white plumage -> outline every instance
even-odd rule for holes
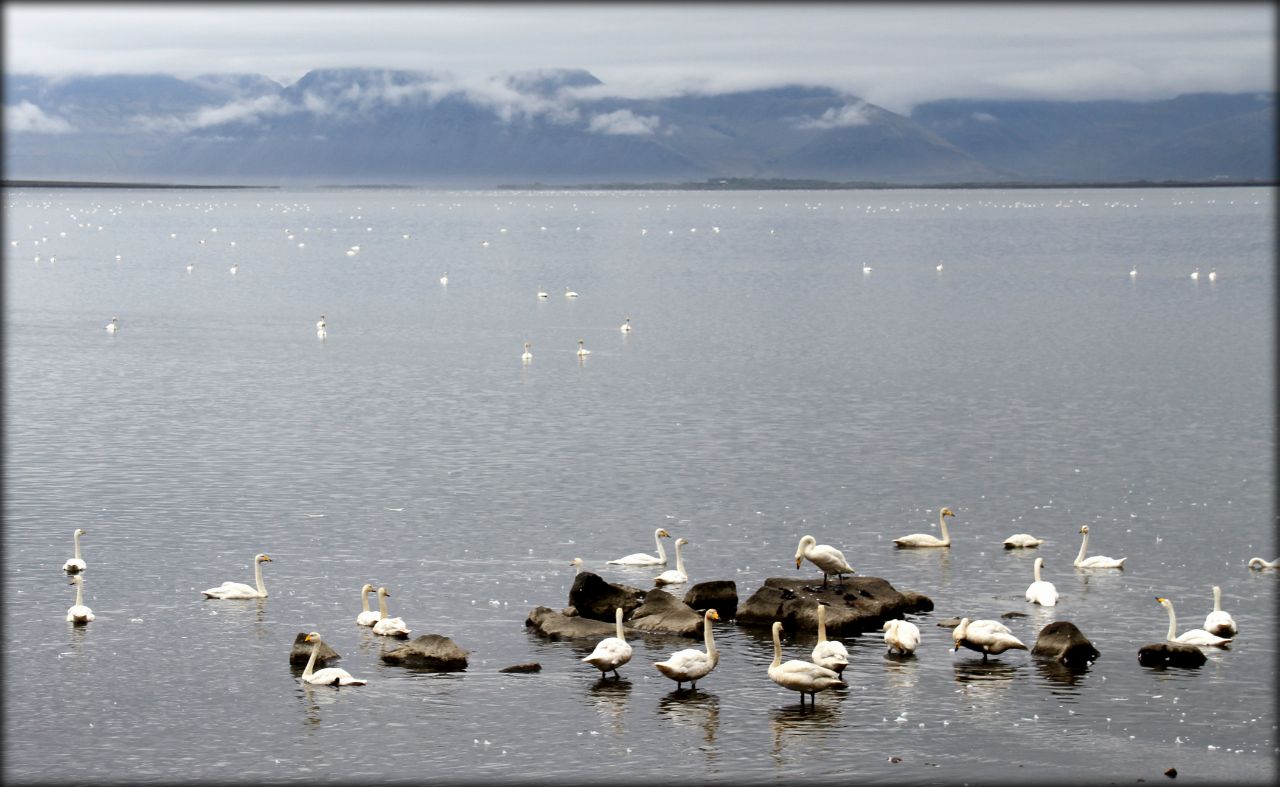
[[[607,561],[608,564],[623,565],[666,565],[667,557],[661,539],[670,537],[669,533],[663,528],[657,528],[654,532],[655,543],[657,552],[656,556],[645,553],[635,553],[613,560]]]
[[[1221,608],[1221,587],[1216,585],[1212,587],[1214,599],[1214,608],[1206,617],[1203,628],[1211,634],[1221,637],[1234,637],[1238,631],[1237,626],[1232,616]]]
[[[592,653],[585,657],[580,661],[590,664],[600,670],[603,678],[607,672],[613,671],[616,678],[621,678],[616,669],[629,662],[632,656],[632,648],[625,640],[623,625],[623,607],[617,607],[615,616],[616,624],[616,635],[602,640],[597,644]]]
[[[846,685],[836,672],[808,661],[794,660],[783,662],[780,635],[782,625],[781,621],[775,621],[772,626],[774,657],[768,669],[768,676],[778,685],[801,693],[801,705],[807,693],[813,701],[817,692],[840,686]]]
[[[1078,554],[1073,563],[1074,567],[1085,568],[1114,568],[1123,569],[1123,564],[1127,558],[1114,559],[1106,556],[1094,556],[1086,558],[1089,533],[1089,525],[1082,525],[1079,531],[1082,535],[1082,543]]]
[[[944,506],[939,513],[939,525],[942,535],[941,539],[929,534],[914,534],[893,540],[898,548],[918,548],[949,547],[952,542],[946,527],[945,518],[949,516],[954,517],[954,512]]]
[[[350,673],[343,669],[334,667],[326,668],[313,672],[321,642],[320,633],[310,632],[303,641],[313,643],[312,651],[300,679],[309,684],[316,685],[349,686],[347,685],[365,685],[367,681],[353,677]]]
[[[855,573],[840,550],[825,544],[817,544],[815,538],[810,535],[805,535],[800,539],[795,555],[796,568],[800,568],[803,560],[807,559],[823,572],[823,585],[826,586],[828,574],[836,574],[841,584],[845,573]]]
[[[75,603],[67,609],[66,621],[75,624],[82,624],[93,621],[95,617],[91,609],[83,603],[83,579],[78,573],[71,577],[70,583],[76,586]]]
[[[1041,579],[1041,569],[1044,562],[1044,558],[1038,557],[1034,561],[1033,570],[1034,582],[1026,589],[1025,596],[1027,601],[1045,606],[1055,606],[1058,598],[1058,592],[1053,584]]]
[[[262,562],[271,562],[271,558],[267,555],[261,553],[254,556],[255,572],[255,587],[242,583],[228,581],[217,587],[202,591],[203,595],[207,598],[228,600],[258,598],[265,598],[268,594],[263,581],[262,568]]]
[[[1034,548],[1045,542],[1044,539],[1040,539],[1026,533],[1017,533],[1009,537],[1002,542],[1005,549],[1026,548]]]
[[[80,537],[88,533],[85,529],[78,528],[73,532],[74,555],[63,564],[62,571],[73,574],[83,571],[87,568],[87,563],[81,558]]]
[[[920,642],[920,631],[916,625],[908,621],[900,619],[894,619],[885,622],[882,627],[884,639],[888,647],[889,652],[907,655],[914,653]]]
[[[654,579],[655,585],[659,586],[684,583],[688,580],[688,576],[685,570],[680,547],[691,542],[682,537],[675,540],[674,544],[676,559],[676,567],[662,573]]]
[[[708,609],[704,615],[704,639],[706,650],[702,651],[695,648],[683,649],[674,653],[665,661],[655,663],[655,667],[667,677],[677,682],[677,690],[681,690],[683,682],[691,682],[692,688],[696,689],[696,681],[710,673],[718,665],[719,653],[714,644],[711,621],[720,619],[716,609]]]
[[[1169,627],[1166,638],[1171,641],[1200,646],[1213,646],[1226,648],[1232,640],[1220,637],[1202,629],[1191,629],[1180,635],[1176,635],[1176,615],[1171,601],[1164,597],[1156,597],[1156,599],[1167,611],[1169,619]]]
[[[361,602],[362,610],[358,615],[356,619],[356,623],[361,626],[372,627],[378,620],[380,616],[380,612],[370,609],[368,595],[373,589],[373,584],[365,583],[361,589]]]
[[[825,603],[819,603],[817,610],[817,625],[818,641],[811,654],[811,660],[816,664],[841,675],[848,664],[848,653],[846,647],[839,640],[828,640],[826,634]]]
[[[401,617],[389,617],[385,599],[390,595],[385,587],[379,587],[377,591],[378,619],[373,626],[373,632],[378,635],[405,638],[409,635],[410,631]]]
[[[997,655],[1009,649],[1028,650],[1027,646],[1017,639],[1007,627],[997,621],[981,619],[972,621],[966,616],[953,631],[954,651],[962,647],[982,653],[984,662],[988,655]]]

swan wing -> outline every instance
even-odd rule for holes
[[[664,572],[654,579],[655,583],[660,585],[667,584],[679,584],[687,581],[687,575],[674,569]]]
[[[1213,646],[1226,647],[1232,640],[1216,636],[1202,629],[1191,629],[1178,636],[1176,641],[1181,643],[1204,646]]]
[[[660,560],[655,556],[644,553],[636,553],[613,560],[607,561],[607,564],[622,565],[664,565],[666,561]]]
[[[695,680],[708,674],[715,666],[714,660],[705,652],[695,649],[684,649],[673,654],[664,662],[655,662],[655,667],[667,677],[678,680]]]
[[[928,534],[913,534],[894,540],[895,545],[902,547],[922,547],[933,546],[941,543],[942,540]]]
[[[1228,612],[1219,610],[1211,613],[1206,617],[1203,628],[1207,631],[1217,636],[1226,637],[1234,636],[1237,632],[1237,626],[1233,618]]]
[[[592,653],[581,660],[603,670],[616,668],[630,661],[633,650],[631,646],[623,640],[613,637],[609,637],[598,643]]]
[[[358,625],[370,627],[374,626],[377,622],[379,618],[379,612],[374,610],[362,612],[358,615],[356,621]]]
[[[837,641],[830,640],[820,643],[814,648],[811,654],[812,661],[816,664],[839,673],[848,663],[848,653],[844,645]]]
[[[1091,556],[1082,561],[1078,562],[1076,565],[1083,568],[1123,568],[1123,563],[1128,558],[1115,559],[1104,556]]]
[[[316,685],[364,685],[367,681],[355,678],[345,670],[340,668],[325,668],[315,672],[305,680],[309,683]]]
[[[378,620],[373,626],[373,630],[375,634],[387,636],[403,636],[407,637],[410,631],[401,617],[391,617]]]
[[[63,565],[62,570],[69,573],[74,573],[85,570],[87,566],[84,560],[77,558],[70,558]]]
[[[260,596],[255,587],[242,583],[228,581],[219,586],[202,592],[206,597],[224,599],[254,598]]]

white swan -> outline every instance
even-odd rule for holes
[[[670,537],[669,533],[663,528],[659,528],[654,531],[654,535],[657,552],[657,557],[646,553],[635,553],[613,560],[607,561],[608,564],[625,565],[666,565],[667,557],[661,539]]]
[[[583,564],[584,561],[579,557],[575,557],[570,564],[571,567],[575,568],[575,576],[581,573]]]
[[[113,317],[109,323],[105,326],[106,332],[114,334],[118,329],[118,317]]]
[[[525,342],[523,346],[524,347],[524,351],[521,357],[523,363],[530,363],[534,359],[530,350],[531,346],[531,342]]]
[[[1231,639],[1214,635],[1203,629],[1191,629],[1180,635],[1176,635],[1176,615],[1171,601],[1164,597],[1156,597],[1156,599],[1167,611],[1169,619],[1169,627],[1166,640],[1200,646],[1213,646],[1225,648],[1230,644]]]
[[[549,297],[549,293],[543,290],[539,290],[537,293],[537,298],[543,300],[547,299]]]
[[[440,284],[447,286],[449,279],[446,271],[439,279]]]
[[[629,662],[632,656],[632,647],[625,641],[623,625],[623,607],[616,607],[616,635],[602,640],[598,643],[591,654],[581,659],[582,662],[590,664],[600,670],[603,678],[607,672],[613,671],[616,678],[621,678],[616,669]]]
[[[1044,563],[1044,558],[1037,557],[1034,562],[1033,569],[1034,581],[1026,590],[1025,597],[1027,601],[1045,606],[1055,606],[1058,599],[1058,592],[1052,583],[1041,579],[1041,568]]]
[[[371,584],[365,583],[360,590],[362,611],[358,615],[356,619],[356,623],[361,626],[373,627],[379,619],[380,615],[378,611],[370,609],[368,595],[374,589]]]
[[[1136,262],[1131,269],[1129,273],[1130,277],[1136,277],[1137,275],[1137,267]]]
[[[93,621],[95,617],[91,609],[84,604],[82,591],[83,579],[78,573],[71,577],[70,583],[76,586],[75,604],[67,609],[66,621],[76,624],[82,624]]]
[[[238,599],[265,598],[268,594],[263,582],[262,567],[262,562],[272,562],[268,555],[260,553],[254,556],[255,570],[255,586],[250,586],[246,584],[228,581],[217,587],[202,591],[203,595],[207,598],[220,599]]]
[[[1214,607],[1212,612],[1207,615],[1203,627],[1208,633],[1221,637],[1234,637],[1239,630],[1232,616],[1227,612],[1221,609],[1221,587],[1213,585]]]
[[[796,568],[800,568],[803,560],[807,559],[823,571],[823,586],[827,586],[827,578],[829,574],[837,574],[839,582],[843,583],[843,573],[855,573],[854,569],[849,565],[842,552],[834,547],[824,544],[818,545],[814,536],[806,535],[800,539],[795,555]]]
[[[1257,557],[1252,557],[1248,562],[1248,567],[1252,570],[1260,570],[1280,568],[1280,558],[1270,561]]]
[[[704,639],[706,650],[702,651],[695,648],[682,649],[672,654],[666,661],[656,662],[654,666],[665,676],[677,682],[677,690],[682,689],[682,683],[686,681],[691,682],[691,687],[696,690],[696,681],[710,673],[718,665],[719,653],[714,644],[711,621],[720,619],[716,609],[707,609],[704,615]]]
[[[1198,280],[1200,273],[1198,266],[1190,275],[1190,278],[1194,280]]]
[[[630,333],[632,329],[630,322],[630,317],[626,317],[623,324],[620,327],[620,331],[623,333]]]
[[[841,675],[848,664],[848,653],[846,647],[839,640],[827,640],[826,629],[825,611],[827,604],[819,602],[817,610],[817,623],[818,641],[811,654],[811,660],[816,664]]]
[[[1208,281],[1212,282],[1216,281],[1217,276],[1216,269],[1211,268],[1211,269],[1208,275]]]
[[[74,552],[74,556],[66,561],[62,567],[62,571],[73,574],[83,571],[87,568],[87,563],[81,558],[80,537],[87,534],[86,530],[78,528],[73,532]]]
[[[324,331],[327,326],[326,319],[323,313],[320,318],[316,323],[316,327],[317,331]]]
[[[864,263],[862,267],[862,271],[864,274],[868,274],[872,272],[872,268],[868,263]]]
[[[774,657],[768,669],[768,676],[778,685],[788,689],[800,692],[802,706],[804,702],[804,694],[809,694],[811,701],[816,699],[816,692],[846,685],[836,672],[808,661],[794,660],[783,662],[780,635],[782,624],[779,620],[772,623],[772,633],[774,649]]]
[[[1116,568],[1123,569],[1123,564],[1127,558],[1114,559],[1109,557],[1101,556],[1085,557],[1087,549],[1089,529],[1088,525],[1082,525],[1079,532],[1083,535],[1080,551],[1073,562],[1074,567],[1085,568]]]
[[[944,506],[939,513],[939,525],[942,535],[941,539],[929,534],[914,534],[893,540],[898,548],[917,548],[950,547],[951,541],[944,518],[950,516],[954,517],[954,512]]]
[[[378,635],[405,638],[411,633],[401,617],[389,617],[385,598],[390,595],[385,587],[379,587],[377,591],[378,613],[379,617],[373,626],[373,632]]]
[[[585,349],[583,339],[579,339],[578,342],[579,346],[576,354],[580,358],[584,358],[592,353],[590,350]]]
[[[238,271],[238,264],[234,264],[230,267],[229,271],[232,275],[236,275]]]
[[[1034,548],[1045,542],[1044,539],[1037,538],[1027,533],[1017,533],[1009,537],[1002,542],[1005,549],[1026,548]]]
[[[570,288],[566,285],[564,294],[566,298],[574,299],[579,297],[578,292],[570,290]]]
[[[655,585],[660,586],[664,585],[685,583],[689,578],[685,570],[681,553],[681,546],[690,543],[687,539],[680,537],[674,543],[676,562],[676,568],[664,572],[654,579]]]
[[[314,685],[331,685],[335,686],[358,685],[365,685],[367,681],[353,677],[350,673],[343,669],[334,667],[329,667],[313,672],[321,643],[320,633],[311,632],[304,638],[304,642],[314,642],[310,656],[301,676],[304,682]]]
[[[971,620],[965,617],[953,631],[954,651],[958,651],[961,646],[982,653],[984,662],[988,655],[996,655],[1010,649],[1028,650],[1027,646],[1015,637],[1007,627],[997,621],[991,620]]]
[[[885,622],[882,627],[884,640],[888,647],[888,652],[906,655],[913,654],[920,642],[920,631],[916,625],[903,619],[894,619]]]

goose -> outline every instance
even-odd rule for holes
[[[623,324],[620,327],[620,331],[625,334],[625,333],[629,333],[633,330],[630,324],[630,317],[626,317]]]
[[[1216,269],[1211,268],[1211,269],[1208,275],[1208,281],[1212,282],[1216,281],[1217,276]]]
[[[855,573],[854,569],[849,565],[841,551],[829,545],[816,543],[816,539],[810,535],[805,535],[799,541],[795,556],[796,568],[800,568],[803,560],[807,559],[823,571],[823,586],[826,587],[828,574],[835,573],[842,585],[844,573]]]
[[[378,612],[379,616],[377,621],[373,624],[373,632],[379,635],[403,638],[407,638],[410,632],[402,618],[398,617],[389,617],[385,598],[390,595],[385,587],[378,587],[377,592]]]
[[[941,539],[929,534],[914,534],[893,540],[898,548],[917,548],[950,547],[951,541],[945,522],[945,517],[955,516],[951,509],[944,507],[939,513],[939,525],[942,535]]]
[[[598,643],[591,654],[581,659],[582,662],[590,664],[600,670],[604,679],[608,671],[613,671],[615,678],[621,678],[616,669],[629,662],[632,656],[632,648],[625,640],[623,626],[623,607],[617,607],[615,616],[616,624],[616,635],[602,640]]]
[[[997,621],[991,620],[971,620],[965,617],[953,631],[954,651],[958,651],[961,646],[982,653],[985,662],[988,655],[997,655],[1009,649],[1028,650],[1027,646],[1015,637],[1007,627]]]
[[[70,578],[70,583],[76,586],[75,604],[67,609],[66,621],[75,624],[82,624],[93,621],[95,617],[91,609],[83,604],[83,579],[78,573]]]
[[[447,286],[449,279],[446,271],[439,279],[440,284]]]
[[[521,357],[523,363],[528,363],[532,361],[533,357],[530,350],[531,346],[531,342],[524,342],[524,351]]]
[[[117,332],[118,328],[118,317],[113,317],[109,323],[105,326],[105,330],[109,333],[113,334]]]
[[[1081,547],[1079,552],[1073,563],[1074,567],[1085,568],[1114,568],[1123,569],[1123,564],[1127,558],[1114,559],[1109,557],[1101,556],[1085,557],[1087,549],[1089,529],[1088,525],[1082,525],[1079,531],[1083,536]]]
[[[1260,570],[1280,568],[1280,558],[1270,561],[1265,560],[1259,557],[1252,557],[1248,562],[1248,567],[1252,570]]]
[[[72,574],[78,573],[85,570],[87,566],[86,562],[81,558],[80,537],[87,534],[86,530],[78,528],[73,532],[74,552],[74,556],[66,561],[62,567],[62,571]]]
[[[676,562],[676,568],[664,572],[654,579],[655,585],[660,586],[672,584],[680,584],[686,582],[688,578],[683,562],[680,547],[691,542],[681,536],[674,543]]]
[[[233,600],[238,599],[265,598],[268,594],[263,582],[262,569],[262,562],[273,562],[268,555],[260,553],[254,556],[255,570],[255,586],[250,586],[246,584],[228,581],[217,587],[202,591],[205,598]]]
[[[704,631],[705,651],[694,648],[683,649],[675,652],[665,661],[655,663],[654,666],[665,676],[677,682],[677,691],[682,690],[682,682],[691,682],[691,688],[696,690],[696,681],[710,673],[718,665],[719,653],[714,644],[711,621],[721,619],[715,609],[707,609],[704,615]]]
[[[311,654],[301,676],[302,680],[306,683],[314,685],[330,685],[334,686],[365,685],[368,681],[354,677],[343,668],[329,667],[313,672],[321,643],[320,633],[310,632],[303,641],[313,643]]]
[[[1034,548],[1045,542],[1044,539],[1037,538],[1027,533],[1017,533],[1009,537],[1002,542],[1005,549],[1026,548]]]
[[[768,676],[778,685],[788,689],[800,692],[802,706],[806,692],[812,701],[816,701],[816,692],[847,685],[836,672],[808,661],[796,660],[782,661],[782,651],[780,639],[781,621],[775,621],[772,625],[774,657],[768,669]]]
[[[1194,280],[1199,280],[1200,271],[1198,267],[1190,274],[1190,278]]]
[[[1207,615],[1203,627],[1208,633],[1221,637],[1234,637],[1238,631],[1236,623],[1229,613],[1221,609],[1221,587],[1213,585],[1214,606],[1213,611]]]
[[[906,655],[913,654],[920,642],[920,631],[916,625],[908,621],[900,619],[894,619],[885,622],[882,627],[884,640],[888,647],[888,652]]]
[[[1058,598],[1058,593],[1053,583],[1041,580],[1041,569],[1044,563],[1044,558],[1037,557],[1034,562],[1033,569],[1034,581],[1026,590],[1025,597],[1027,601],[1045,606],[1055,606]]]
[[[817,609],[817,625],[818,641],[811,654],[811,660],[816,664],[832,671],[841,676],[848,663],[848,653],[846,647],[839,640],[828,640],[826,636],[826,622],[825,615],[826,603],[819,603]]]
[[[1169,628],[1166,636],[1166,640],[1200,646],[1213,646],[1227,648],[1232,639],[1217,636],[1203,629],[1191,629],[1180,635],[1176,635],[1176,615],[1171,601],[1164,597],[1156,597],[1156,599],[1167,611],[1169,619]]]
[[[623,565],[666,565],[667,557],[661,539],[672,537],[664,528],[657,528],[654,532],[657,553],[656,557],[647,553],[635,553],[613,560],[607,561],[608,564]]]
[[[572,291],[567,285],[565,288],[564,296],[567,298],[574,299],[580,297],[576,291]]]
[[[380,612],[370,609],[368,595],[374,589],[372,584],[365,583],[361,589],[361,602],[362,610],[356,618],[356,623],[361,626],[372,627],[379,620]]]

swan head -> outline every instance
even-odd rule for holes
[[[317,632],[311,632],[304,638],[304,642],[309,643],[319,643],[321,640],[320,634]]]
[[[960,622],[953,631],[953,640],[955,644],[953,651],[958,651],[967,631],[968,626],[971,621],[967,618],[962,618]]]
[[[953,517],[955,516],[954,512],[950,508],[945,507],[941,509],[940,514],[941,517],[949,516]]]
[[[570,567],[578,567],[582,566],[584,561],[580,557],[576,557],[570,561]]]
[[[380,597],[389,597],[390,595],[388,590],[384,587],[379,587],[377,590],[377,595]]]
[[[1087,534],[1089,533],[1089,529],[1088,525],[1082,525],[1079,531],[1079,533],[1083,534]]]
[[[266,554],[262,553],[255,555],[255,562],[261,563],[262,562],[272,562],[272,559]]]
[[[82,528],[77,528],[73,535],[78,536],[86,535],[88,531]]]
[[[667,532],[664,528],[657,531],[657,537],[662,538],[662,537],[669,538],[671,537],[668,531]]]
[[[686,545],[690,543],[686,538],[680,536],[675,542],[675,546],[679,546]]]
[[[708,609],[704,617],[708,620],[721,620],[717,610],[713,609]]]
[[[73,574],[70,578],[68,584],[71,585],[81,585],[83,582],[83,578],[78,574]]]
[[[372,585],[368,583],[366,583],[362,586],[361,591],[362,595],[366,594],[370,592],[374,589]]]
[[[1170,608],[1171,604],[1170,600],[1164,597],[1155,597],[1158,603],[1162,606],[1166,608]]]

